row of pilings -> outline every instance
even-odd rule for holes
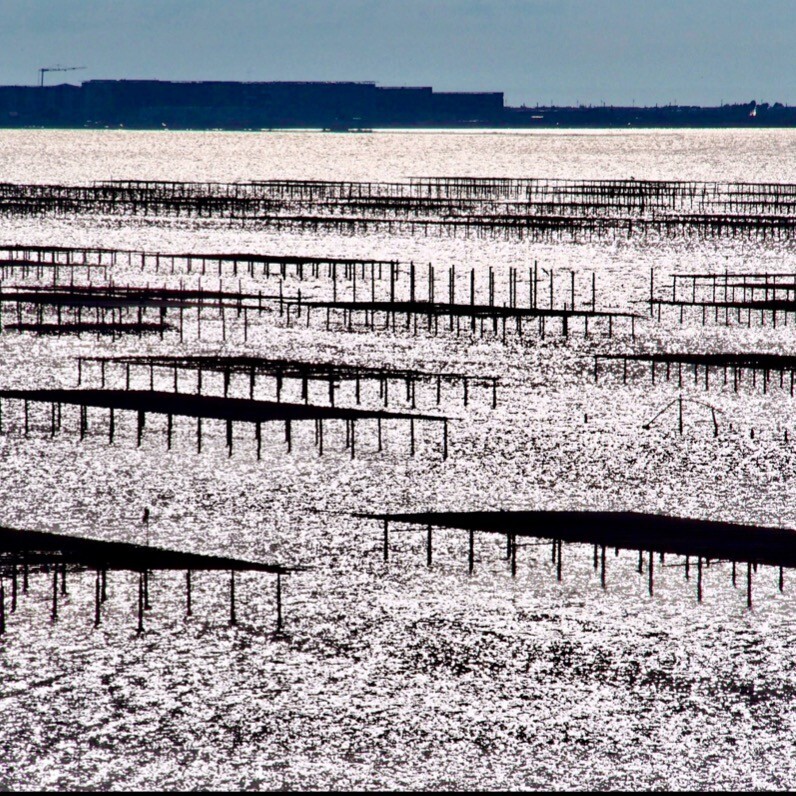
[[[652,232],[658,235],[696,234],[703,236],[790,237],[796,225],[796,195],[792,186],[767,184],[628,181],[571,181],[563,180],[467,181],[456,178],[418,179],[400,183],[368,183],[300,181],[278,181],[250,183],[172,183],[145,181],[108,182],[82,186],[0,184],[0,214],[13,215],[70,214],[218,218],[269,225],[345,231],[377,226],[395,230],[406,223],[408,233],[438,231],[473,233],[488,232],[550,240],[560,236],[601,237]]]

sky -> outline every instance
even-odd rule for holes
[[[796,105],[796,0],[348,0],[0,0],[0,84],[35,84],[40,66],[86,66],[84,70],[47,75],[48,82],[78,82],[91,79],[236,80],[371,80],[381,85],[424,85],[447,91],[504,91],[508,104],[718,104],[722,102],[777,101]]]

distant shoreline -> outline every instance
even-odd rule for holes
[[[27,86],[0,86],[0,129],[69,129],[202,130],[247,131],[309,129],[339,132],[399,129],[479,130],[484,129],[526,130],[543,129],[670,129],[783,128],[796,127],[796,107],[752,101],[711,107],[674,105],[647,107],[623,106],[506,106],[502,92],[439,92],[430,87],[381,87],[373,83],[343,82],[178,82],[151,80],[90,80],[79,85]]]
[[[700,130],[772,130],[796,129],[796,121],[792,124],[758,124],[754,125],[732,124],[681,124],[609,125],[587,124],[550,124],[530,127],[510,126],[446,126],[436,125],[409,127],[380,127],[371,129],[327,130],[322,128],[298,127],[250,128],[226,127],[163,127],[125,126],[19,125],[0,124],[0,131],[23,131],[150,132],[175,133],[198,132],[209,133],[215,132],[234,133],[302,133],[342,135],[432,133],[489,133],[502,134],[538,132],[571,132],[575,131],[594,132],[604,132]]]

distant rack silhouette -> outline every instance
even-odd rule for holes
[[[469,533],[468,565],[471,574],[475,568],[474,535],[480,533],[506,535],[506,556],[510,563],[512,575],[516,575],[518,538],[549,539],[558,580],[562,579],[563,542],[594,545],[594,569],[600,563],[602,587],[606,588],[606,548],[638,550],[638,572],[643,573],[644,553],[648,553],[647,568],[649,594],[654,590],[654,554],[682,556],[685,577],[690,578],[691,558],[697,558],[697,598],[701,602],[703,595],[702,573],[703,563],[709,566],[711,562],[729,562],[732,566],[732,583],[736,586],[736,565],[747,563],[747,606],[752,607],[752,575],[759,565],[779,567],[779,590],[784,589],[783,568],[796,568],[796,530],[632,512],[610,511],[526,511],[423,512],[411,513],[362,513],[354,516],[382,521],[383,527],[382,552],[385,562],[389,559],[391,525],[399,524],[422,529],[426,535],[426,555],[428,567],[433,563],[433,528],[463,530]]]
[[[463,404],[468,406],[470,384],[485,384],[492,387],[492,408],[497,406],[497,377],[471,376],[456,373],[426,372],[415,369],[400,369],[387,366],[375,367],[326,362],[309,362],[291,359],[271,359],[249,356],[145,356],[91,357],[79,356],[78,361],[78,386],[82,385],[87,363],[98,363],[100,372],[100,387],[105,388],[107,364],[124,366],[125,384],[129,390],[132,376],[131,369],[136,367],[148,370],[150,389],[154,389],[156,368],[172,373],[175,394],[179,391],[178,372],[188,371],[196,374],[196,392],[202,394],[202,373],[222,373],[224,397],[228,395],[233,373],[248,378],[249,398],[254,399],[257,376],[269,376],[275,378],[277,402],[281,400],[284,379],[301,381],[301,397],[306,404],[309,400],[308,381],[320,381],[328,383],[329,404],[335,406],[335,396],[339,381],[354,381],[356,400],[360,404],[361,381],[375,381],[379,383],[379,395],[385,407],[389,405],[389,386],[391,381],[403,382],[406,389],[406,400],[415,408],[417,383],[436,382],[436,404],[441,404],[443,382],[447,385],[458,382],[463,385]]]
[[[383,450],[382,421],[405,421],[410,425],[410,454],[415,455],[415,422],[439,423],[443,426],[442,457],[448,459],[448,418],[443,416],[275,402],[156,391],[114,390],[0,390],[0,432],[2,428],[3,399],[24,403],[24,434],[30,431],[29,403],[50,404],[49,424],[51,437],[61,428],[61,405],[75,405],[80,407],[80,439],[84,438],[88,428],[88,407],[108,409],[108,442],[115,440],[115,411],[129,411],[137,413],[137,445],[141,444],[147,414],[165,415],[167,419],[167,447],[171,447],[174,416],[191,417],[197,420],[196,436],[197,452],[202,451],[202,420],[210,419],[224,421],[226,425],[226,443],[230,457],[233,451],[233,423],[254,424],[258,460],[261,456],[262,423],[283,422],[285,427],[285,439],[288,453],[292,451],[291,423],[311,420],[315,422],[315,443],[321,456],[324,448],[324,420],[344,420],[346,429],[346,448],[354,459],[356,448],[356,425],[358,421],[375,420],[377,425],[378,452]]]
[[[412,232],[493,233],[537,239],[611,237],[637,234],[764,237],[789,238],[796,229],[796,187],[792,185],[674,181],[439,178],[387,183],[277,180],[245,183],[185,183],[146,181],[113,181],[81,186],[0,184],[0,214],[12,215],[93,213],[135,216],[222,218],[237,222],[354,232],[370,228]]]
[[[628,376],[641,375],[637,368],[629,372],[629,363],[648,363],[651,382],[655,384],[659,364],[663,367],[663,377],[667,382],[673,377],[672,366],[677,365],[676,377],[680,388],[683,384],[683,365],[693,368],[693,381],[704,385],[705,389],[709,389],[711,369],[719,379],[712,382],[727,385],[731,374],[733,389],[736,393],[742,383],[744,371],[751,371],[751,386],[757,387],[757,373],[761,374],[762,390],[764,394],[768,391],[771,374],[778,374],[780,388],[785,388],[785,379],[788,375],[790,396],[794,396],[794,380],[796,376],[796,356],[753,352],[725,353],[677,353],[658,352],[631,354],[599,354],[594,357],[595,384],[598,380],[598,368],[600,363],[622,362],[623,383],[628,381]]]
[[[255,562],[235,558],[198,554],[122,542],[100,540],[58,533],[24,530],[2,527],[0,531],[0,636],[7,630],[8,612],[13,614],[16,610],[20,592],[27,593],[30,576],[52,572],[51,619],[58,620],[59,596],[67,594],[66,571],[95,570],[94,626],[99,626],[101,619],[101,607],[107,598],[107,572],[112,571],[138,572],[138,633],[144,631],[144,612],[149,609],[149,573],[160,570],[183,570],[186,574],[186,614],[192,615],[192,590],[191,574],[195,571],[228,571],[230,575],[229,594],[230,624],[237,624],[235,585],[235,572],[262,572],[276,575],[277,633],[283,629],[281,576],[303,571],[303,567]],[[6,608],[6,581],[10,581],[10,607]]]
[[[155,303],[183,302],[183,306],[194,306],[194,302],[232,307],[244,315],[244,337],[248,310],[263,310],[263,302],[279,303],[280,316],[284,315],[285,298],[299,317],[308,296],[299,289],[294,297],[285,297],[281,280],[278,297],[244,292],[239,278],[237,291],[222,291],[222,276],[237,276],[239,267],[248,267],[250,276],[257,278],[254,265],[261,263],[265,277],[273,275],[285,281],[291,263],[300,282],[306,277],[331,281],[331,296],[318,295],[326,287],[322,284],[312,286],[314,300],[390,302],[418,301],[423,291],[429,304],[437,303],[438,288],[444,289],[448,305],[461,303],[462,289],[466,292],[470,305],[499,305],[494,267],[463,269],[454,265],[444,269],[396,261],[271,255],[210,253],[188,254],[102,249],[78,249],[59,247],[31,247],[15,245],[0,249],[0,270],[3,262],[11,263],[25,276],[35,275],[39,281],[51,276],[52,284],[12,285],[10,290],[66,291],[103,300],[111,296],[127,300],[143,296]],[[596,273],[591,273],[591,284],[577,290],[575,270],[556,273],[553,269],[539,269],[538,261],[526,268],[510,267],[504,271],[506,297],[501,306],[518,307],[527,302],[528,308],[597,311]],[[87,275],[88,285],[75,285],[74,270],[68,264],[102,268],[106,281],[109,267],[124,263],[128,266],[142,271],[154,268],[155,273],[175,273],[175,261],[186,274],[205,275],[207,271],[218,272],[219,284],[217,292],[201,285],[186,288],[181,279],[180,288],[105,284],[92,284],[90,271]],[[71,279],[66,287],[57,283],[61,266]]]
[[[455,321],[457,335],[461,333],[461,319],[467,319],[464,331],[475,335],[480,323],[480,335],[484,336],[484,323],[491,325],[493,334],[505,340],[507,335],[507,322],[512,319],[517,336],[521,336],[528,332],[525,321],[536,321],[539,335],[545,337],[547,321],[558,320],[561,324],[561,334],[565,337],[569,335],[571,321],[578,319],[583,321],[583,333],[589,335],[589,320],[603,321],[604,330],[609,337],[613,336],[615,323],[620,320],[629,322],[631,337],[635,337],[635,323],[641,316],[630,312],[614,311],[595,311],[584,309],[560,309],[530,308],[490,305],[460,304],[418,301],[401,302],[335,301],[312,300],[301,302],[300,307],[307,309],[307,326],[310,321],[309,310],[314,309],[326,309],[326,327],[331,329],[331,310],[342,312],[342,325],[350,329],[353,325],[355,313],[359,313],[365,328],[372,330],[398,329],[397,316],[404,316],[403,328],[417,330],[420,318],[426,322],[427,331],[439,334],[439,319],[448,319],[449,330],[453,330]],[[297,302],[286,300],[287,306],[296,306]]]
[[[671,274],[671,298],[656,296],[654,273],[652,269],[650,275],[649,308],[650,316],[660,319],[662,309],[668,307],[679,309],[679,322],[684,323],[686,310],[697,311],[703,326],[710,320],[717,324],[751,326],[754,320],[765,326],[767,317],[773,327],[777,327],[778,321],[787,326],[789,316],[796,314],[796,273],[719,272],[715,273]]]
[[[478,322],[483,336],[485,323],[491,321],[492,331],[497,336],[499,321],[505,340],[507,320],[512,319],[518,336],[527,331],[527,321],[537,319],[539,333],[544,337],[547,320],[560,320],[562,333],[567,337],[571,320],[581,318],[585,335],[589,333],[589,319],[601,321],[611,337],[615,320],[629,319],[631,336],[635,334],[636,313],[597,309],[596,275],[592,273],[590,290],[577,292],[575,271],[563,274],[568,284],[562,290],[552,269],[540,271],[537,261],[527,269],[527,283],[517,267],[507,269],[506,300],[500,305],[496,299],[495,268],[481,269],[478,275],[488,283],[477,293],[476,268],[463,275],[470,303],[461,302],[460,270],[451,265],[447,270],[447,302],[435,300],[439,279],[434,265],[429,264],[424,275],[416,264],[372,261],[369,273],[365,261],[345,263],[342,267],[345,291],[351,300],[338,298],[338,263],[329,263],[327,275],[331,275],[331,299],[302,297],[301,288],[295,296],[285,296],[280,278],[278,295],[202,287],[168,287],[121,285],[115,284],[13,285],[0,288],[0,329],[2,325],[4,306],[17,316],[11,329],[51,334],[97,330],[97,334],[156,331],[162,334],[175,327],[183,340],[185,310],[196,310],[196,331],[201,340],[203,310],[216,309],[223,341],[227,339],[226,310],[242,316],[243,340],[248,342],[249,316],[277,310],[288,327],[304,316],[309,327],[313,309],[326,309],[326,326],[331,329],[332,311],[342,311],[344,327],[352,328],[355,313],[364,313],[365,326],[375,329],[377,313],[384,315],[384,328],[397,329],[396,315],[405,316],[405,328],[417,327],[418,318],[426,317],[428,330],[438,334],[440,316],[448,318],[449,330],[461,333],[461,319],[469,319],[470,333],[475,334]],[[160,326],[155,329],[145,326],[147,310],[158,310]],[[367,273],[365,297],[357,293],[357,273]],[[95,316],[89,329],[83,316],[84,310],[93,310]],[[35,321],[22,316],[25,306],[35,310]],[[166,324],[167,312],[177,313],[176,322]],[[377,281],[389,278],[388,288],[377,288]],[[427,302],[417,299],[424,283]],[[74,317],[64,323],[63,310],[69,310]],[[137,313],[133,327],[124,314]],[[204,262],[223,255],[202,255]],[[141,265],[151,255],[139,253]],[[48,308],[52,317],[44,318]]]
[[[181,341],[184,336],[186,311],[195,311],[197,337],[201,339],[203,314],[207,309],[216,310],[221,324],[222,338],[226,339],[226,310],[242,317],[243,337],[247,341],[250,313],[255,317],[278,309],[281,314],[286,310],[281,281],[279,295],[192,288],[143,287],[124,285],[65,285],[54,287],[31,285],[0,286],[0,330],[31,331],[48,334],[90,331],[98,334],[157,331],[161,334],[172,329],[178,330]],[[145,317],[148,310],[156,310],[158,320],[154,327]],[[8,324],[3,309],[17,318],[15,323]],[[174,325],[165,322],[169,311],[177,317]],[[29,307],[33,309],[34,319],[29,321],[24,310]],[[93,320],[84,320],[84,311],[93,312]],[[131,324],[129,313],[134,313],[135,320]],[[45,310],[50,310],[49,319],[45,318]]]
[[[175,329],[173,325],[165,323],[145,322],[121,322],[91,321],[85,322],[63,321],[59,323],[35,322],[29,322],[5,324],[3,330],[23,333],[28,332],[38,335],[51,336],[92,334],[98,336],[109,336],[113,337],[127,335],[139,336],[150,334],[163,336],[165,332]]]
[[[487,279],[487,304],[496,304],[496,281],[494,267],[462,269],[453,265],[444,270],[435,268],[430,262],[424,274],[422,265],[397,261],[280,255],[232,254],[217,253],[181,254],[125,250],[15,246],[0,247],[0,273],[5,262],[14,274],[21,272],[24,278],[33,275],[40,280],[51,277],[53,289],[62,287],[58,282],[58,269],[62,268],[70,277],[68,288],[76,292],[116,290],[114,285],[92,285],[90,268],[101,268],[104,279],[108,278],[108,268],[119,264],[141,270],[154,269],[155,273],[175,273],[175,261],[186,274],[205,275],[208,270],[222,276],[238,276],[238,266],[249,269],[249,276],[256,277],[254,265],[262,265],[262,275],[286,278],[291,264],[298,280],[324,277],[332,282],[332,301],[342,300],[341,291],[346,293],[345,300],[356,301],[364,297],[372,301],[387,300],[386,291],[376,285],[382,281],[388,282],[388,301],[405,300],[414,301],[425,283],[428,301],[434,303],[438,287],[447,288],[448,303],[455,303],[463,288],[468,292],[469,304],[483,303],[483,286],[476,290],[482,277]],[[596,275],[592,273],[590,289],[575,293],[575,271],[556,273],[551,269],[539,269],[537,260],[527,268],[527,281],[518,266],[507,269],[507,306],[519,306],[521,293],[527,295],[528,307],[597,309],[596,292]],[[78,266],[87,268],[88,285],[74,285],[74,269]],[[147,287],[118,286],[118,292],[159,291],[147,283]],[[199,300],[206,302],[211,293],[200,281],[198,288],[193,288]],[[240,289],[224,294],[227,298],[241,295],[244,300],[255,297],[253,293],[246,296]],[[178,296],[197,299],[181,282]],[[175,298],[174,287],[158,298]],[[567,282],[564,288],[554,285],[563,276]],[[47,287],[40,284],[34,288],[44,291]],[[300,301],[300,289],[295,300]]]
[[[107,279],[109,266],[124,265],[144,271],[150,269],[156,273],[171,274],[177,273],[226,276],[236,277],[246,272],[252,277],[259,275],[269,278],[275,276],[286,278],[291,274],[300,280],[307,278],[318,278],[323,274],[330,278],[339,272],[343,278],[350,279],[354,268],[373,278],[375,273],[379,279],[386,268],[399,266],[398,261],[371,259],[247,253],[175,253],[89,247],[77,247],[10,245],[0,245],[0,276],[5,278],[11,273],[21,273],[24,277],[35,275],[39,278],[50,277],[57,285],[61,271],[70,275],[76,269],[85,268],[89,279],[94,271],[100,273]]]
[[[281,299],[280,295],[265,295],[261,292],[255,293],[215,290],[203,288],[169,288],[165,287],[120,285],[65,285],[54,288],[37,285],[16,285],[0,289],[0,301],[6,303],[85,307],[125,308],[130,307],[172,307],[205,305],[229,307],[242,310],[244,304],[250,309],[262,310],[262,301]]]

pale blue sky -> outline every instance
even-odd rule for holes
[[[423,0],[59,0],[0,0],[0,83],[35,84],[40,65],[85,65],[87,70],[48,77],[51,82],[97,78],[129,78],[251,80],[371,80],[383,85],[431,85],[440,90],[502,90],[511,104],[598,102],[651,104],[668,102],[716,104],[722,101],[777,100],[796,105],[796,0]]]

